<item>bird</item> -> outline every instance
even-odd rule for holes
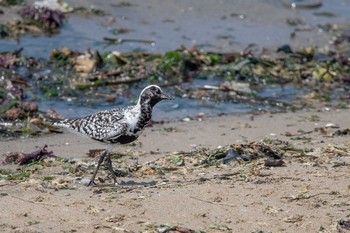
[[[159,102],[163,100],[173,100],[174,98],[162,91],[160,87],[156,85],[149,85],[142,90],[137,101],[136,105],[116,108],[100,111],[90,115],[81,118],[69,119],[65,119],[54,123],[55,126],[66,128],[71,131],[79,133],[108,145],[101,155],[98,161],[97,166],[90,181],[87,186],[97,185],[94,181],[102,162],[105,161],[108,169],[110,171],[115,184],[117,184],[117,177],[112,165],[111,155],[114,145],[119,144],[127,144],[136,140],[150,121],[151,120],[153,107]]]

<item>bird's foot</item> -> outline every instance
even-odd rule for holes
[[[95,184],[94,180],[90,180],[89,184],[88,182],[86,186],[88,187],[95,186],[96,186],[96,182]]]
[[[114,183],[115,186],[119,185],[119,182],[117,180],[117,176],[115,171],[113,170],[111,170],[111,173]]]

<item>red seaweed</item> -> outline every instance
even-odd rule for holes
[[[47,145],[44,146],[44,147],[30,153],[12,152],[10,152],[3,155],[6,156],[5,161],[4,159],[3,164],[8,164],[15,163],[13,164],[23,165],[38,161],[41,161],[48,158],[56,157],[58,157],[53,154],[53,151],[48,151],[47,149]]]
[[[57,10],[53,10],[46,7],[25,6],[20,13],[21,16],[26,19],[38,23],[43,29],[50,30],[58,28],[62,26],[65,18],[65,16],[61,11]]]

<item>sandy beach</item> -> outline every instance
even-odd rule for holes
[[[119,178],[122,184],[115,187],[111,185],[112,179],[107,177],[106,171],[101,171],[98,176],[106,182],[92,188],[85,187],[80,181],[91,177],[96,159],[87,157],[87,152],[91,149],[103,149],[103,145],[67,132],[43,137],[0,142],[0,154],[12,151],[30,152],[46,144],[55,155],[62,158],[75,158],[75,162],[54,162],[31,169],[32,175],[23,181],[1,180],[1,228],[8,232],[130,232],[162,230],[162,225],[183,227],[197,231],[216,232],[343,232],[349,227],[341,221],[347,221],[349,205],[349,156],[350,136],[334,133],[338,130],[345,132],[350,126],[348,118],[350,111],[328,109],[288,113],[215,117],[189,122],[174,122],[163,124],[156,124],[146,129],[135,145],[115,147],[115,154],[124,154],[113,159],[116,168],[120,165],[132,167],[136,157],[143,168],[162,159],[171,157],[176,152],[190,152],[200,148],[214,149],[221,146],[247,144],[256,142],[280,140],[306,152],[302,154],[283,154],[284,167],[264,167],[264,157],[248,162],[233,162],[228,165],[220,164],[216,166],[196,166],[185,159],[184,163],[174,169],[161,174],[146,169],[142,176],[124,177]],[[89,163],[89,166],[77,173],[71,172],[80,168]],[[46,176],[54,177],[50,180],[44,180]]]
[[[114,168],[118,170],[120,184],[114,185],[107,169],[102,167],[97,176],[95,187],[85,187],[86,183],[92,175],[98,159],[98,151],[105,149],[105,145],[66,131],[33,137],[12,138],[0,141],[0,232],[155,232],[159,233],[172,232],[180,233],[197,232],[323,232],[350,232],[350,111],[347,99],[342,100],[342,109],[324,106],[328,104],[321,98],[322,106],[286,113],[255,113],[217,116],[211,117],[199,114],[187,120],[171,120],[160,123],[161,119],[146,128],[137,141],[125,146],[116,146],[112,157]],[[183,46],[221,52],[242,51],[251,43],[257,44],[259,50],[267,49],[274,51],[283,44],[288,44],[294,50],[312,46],[327,51],[335,45],[333,35],[327,33],[318,25],[336,24],[348,20],[349,3],[345,1],[323,1],[325,8],[341,14],[331,17],[319,16],[328,12],[283,8],[280,1],[221,1],[137,1],[87,1],[73,0],[67,2],[74,7],[94,7],[106,13],[102,16],[84,17],[72,14],[63,33],[49,37],[23,37],[20,45],[13,40],[2,40],[3,45],[9,52],[24,47],[24,54],[30,56],[49,57],[53,49],[65,47],[81,50],[105,48],[102,37],[111,36],[111,29],[130,30],[120,38],[155,40],[155,45],[132,43],[127,43],[106,49],[119,52],[140,51],[159,53]],[[8,153],[26,154],[39,150],[45,146],[57,157],[25,165],[5,164]],[[18,5],[12,8],[1,8],[0,22],[12,21],[17,16]],[[242,155],[229,163],[223,163],[229,151]],[[288,25],[287,20],[297,22],[296,26]]]

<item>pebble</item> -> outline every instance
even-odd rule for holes
[[[183,120],[181,121],[188,122],[192,120],[188,117],[186,117],[182,119]]]

